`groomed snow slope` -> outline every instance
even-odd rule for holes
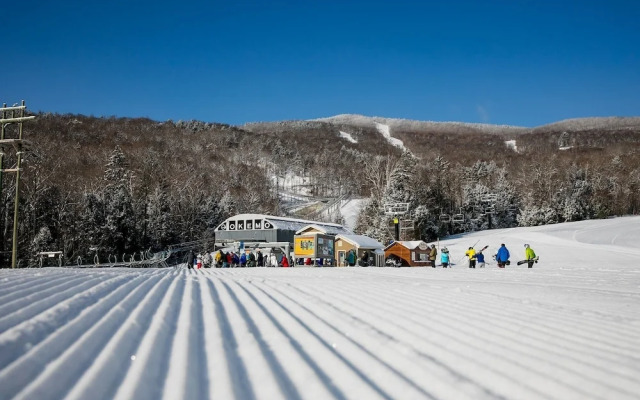
[[[5,399],[232,399],[497,399],[635,399],[640,391],[640,276],[639,261],[640,218],[634,217],[537,227],[488,231],[440,242],[450,248],[455,268],[275,268],[186,270],[182,269],[80,269],[0,270],[0,398]],[[524,243],[530,243],[542,260],[531,269],[513,265],[503,270],[490,263],[485,269],[468,270],[461,258],[464,250],[477,242],[477,248],[488,243],[491,255],[502,241],[510,248],[513,262],[522,257]]]

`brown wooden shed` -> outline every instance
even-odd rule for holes
[[[426,242],[422,241],[396,241],[385,247],[385,260],[396,258],[400,260],[401,266],[409,266],[413,267],[422,266],[430,266],[428,258],[430,252],[430,248]]]

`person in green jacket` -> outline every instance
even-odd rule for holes
[[[355,250],[351,249],[348,253],[346,259],[348,266],[355,266],[356,260],[357,259],[356,255]]]
[[[534,251],[529,245],[530,244],[526,244],[524,245],[525,249],[525,260],[526,258],[528,264],[528,268],[532,268],[536,258],[536,255]]]

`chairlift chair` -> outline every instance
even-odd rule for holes
[[[491,193],[486,194],[482,195],[481,200],[484,202],[496,202],[497,200],[497,194]]]
[[[440,214],[439,219],[441,222],[446,223],[447,223],[451,222],[451,215],[447,214]]]
[[[465,219],[464,216],[465,215],[461,213],[459,214],[454,214],[452,218],[452,222],[457,223],[463,223]]]

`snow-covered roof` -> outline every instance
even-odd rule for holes
[[[385,247],[381,243],[374,239],[367,236],[361,235],[340,234],[336,236],[336,240],[342,239],[356,246],[361,248],[374,249],[382,249]]]
[[[296,231],[296,234],[301,234],[306,232],[310,230],[314,230],[319,232],[319,233],[331,235],[335,235],[343,233],[350,233],[350,231],[342,226],[323,226],[316,223],[313,224],[307,225]]]
[[[427,244],[427,243],[421,240],[417,241],[397,241],[393,242],[386,247],[385,249],[387,249],[397,243],[411,250],[413,250],[417,248],[422,244],[428,245]]]

